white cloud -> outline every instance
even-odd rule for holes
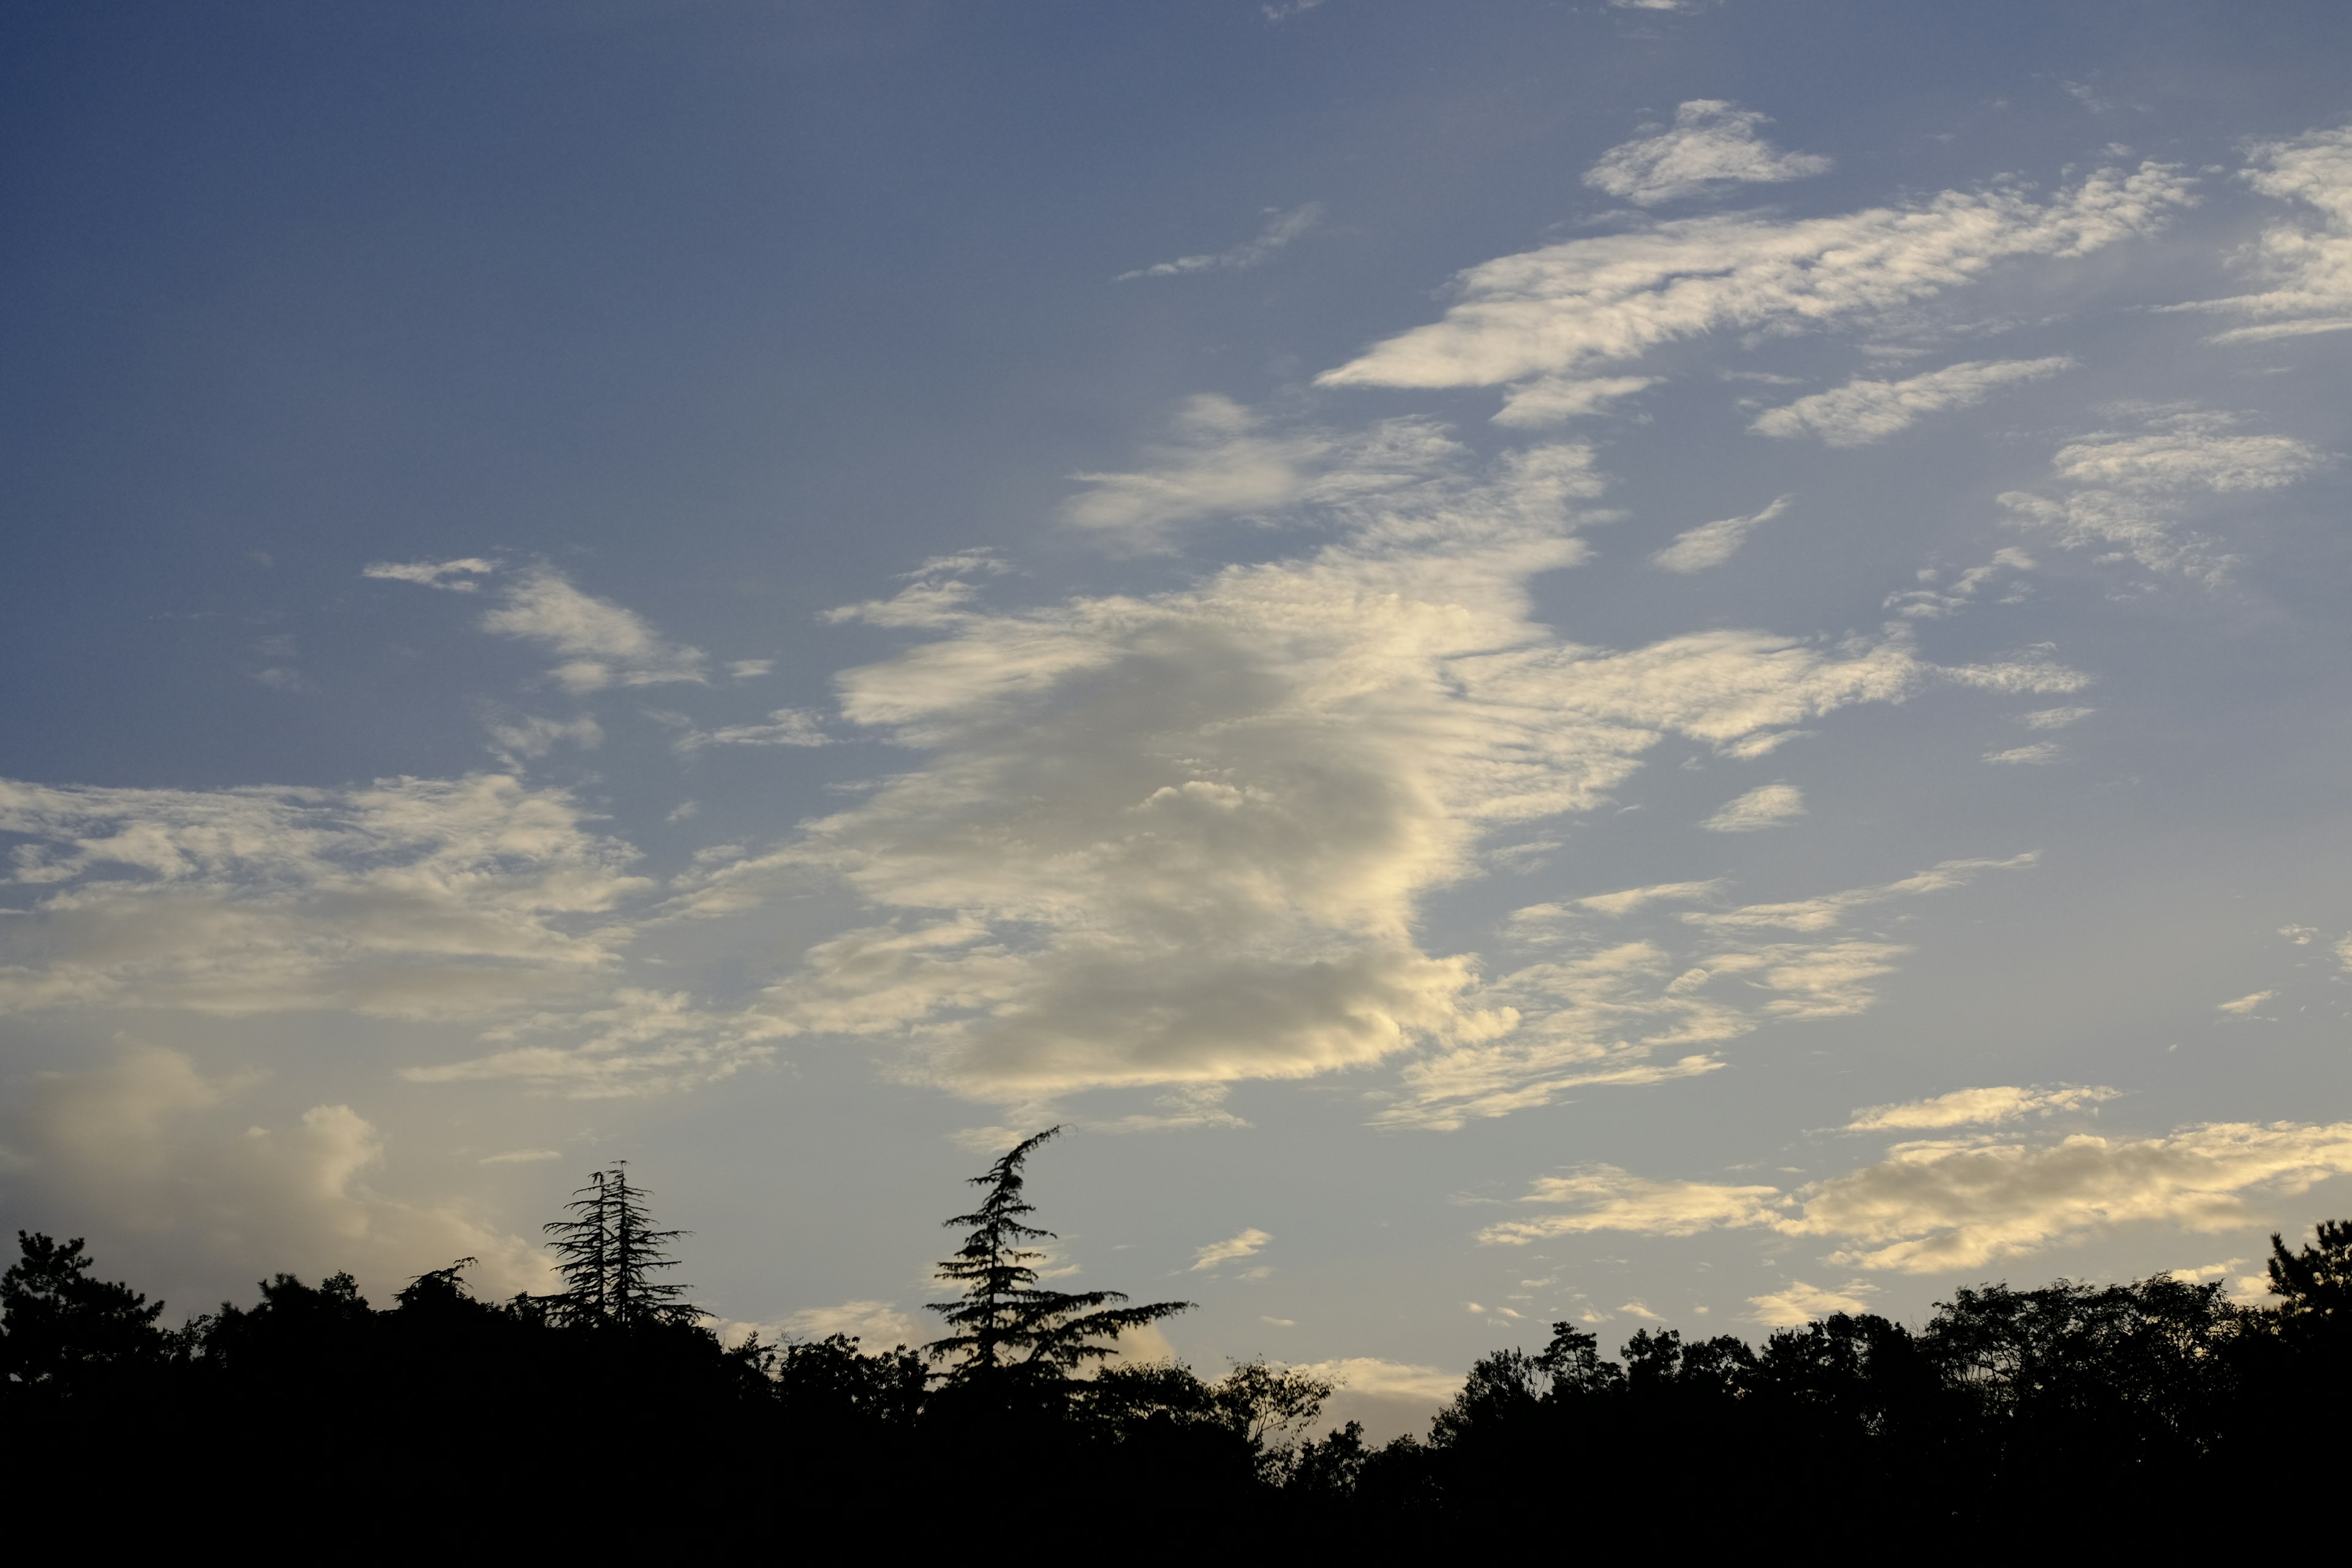
[[[673,744],[675,750],[688,752],[712,745],[812,748],[835,743],[833,738],[824,732],[821,718],[811,709],[784,708],[772,710],[766,722],[722,726],[708,731],[688,728]]]
[[[2209,538],[2184,526],[2188,508],[2198,497],[2265,491],[2299,482],[2326,465],[2325,454],[2291,437],[2235,435],[2235,416],[2195,410],[2151,414],[2139,432],[2098,432],[2067,444],[2053,458],[2058,475],[2080,487],[2055,501],[2021,490],[2000,496],[2015,526],[2045,529],[2065,548],[2103,550],[2103,559],[2135,559],[2148,569],[2212,582],[2224,576],[2234,560]]]
[[[2063,750],[2057,742],[2039,742],[2021,746],[1989,752],[1981,758],[1987,763],[2000,765],[2040,765],[2060,762],[2063,756]]]
[[[1716,521],[1682,532],[1670,545],[1651,555],[1652,563],[1669,571],[1686,574],[1719,565],[1728,561],[1755,529],[1782,514],[1794,498],[1784,494],[1756,514]]]
[[[2063,706],[2031,711],[2021,716],[2021,721],[2029,728],[2036,730],[2053,730],[2068,727],[2095,713],[2097,710],[2085,706]]]
[[[1150,466],[1138,472],[1076,474],[1088,488],[1065,503],[1065,521],[1132,549],[1159,549],[1174,528],[1217,516],[1264,521],[1303,507],[1349,506],[1423,480],[1458,450],[1433,426],[1420,420],[1393,420],[1351,438],[1316,429],[1274,433],[1254,412],[1222,395],[1202,395],[1188,399],[1177,417],[1174,441],[1146,449]]]
[[[2217,1005],[2216,1010],[2237,1016],[2250,1016],[2277,995],[2276,990],[2263,990]]]
[[[437,563],[373,563],[363,567],[362,574],[368,578],[401,581],[451,591],[469,593],[477,591],[480,585],[471,578],[495,573],[497,563],[482,558],[461,558]]]
[[[2198,1233],[2257,1228],[2270,1223],[2262,1203],[2299,1194],[2331,1176],[2352,1173],[2352,1123],[2313,1125],[2281,1122],[2192,1125],[2166,1136],[2111,1139],[2079,1133],[2051,1142],[2006,1142],[1989,1137],[1899,1143],[1879,1163],[1786,1193],[1766,1186],[1648,1181],[1611,1166],[1587,1166],[1570,1176],[1540,1179],[1523,1201],[1567,1209],[1529,1221],[1503,1222],[1480,1232],[1482,1241],[1517,1245],[1603,1229],[1684,1237],[1716,1228],[1751,1227],[1840,1244],[1828,1260],[1836,1266],[1917,1273],[1962,1271],[2131,1225],[2166,1225]]]
[[[1772,1328],[1794,1328],[1837,1313],[1862,1314],[1871,1310],[1867,1298],[1878,1289],[1866,1280],[1855,1279],[1836,1289],[1819,1288],[1796,1280],[1780,1290],[1748,1298],[1752,1320]]]
[[[2008,185],[1975,193],[1946,192],[1921,205],[1783,223],[1748,215],[1656,222],[1623,234],[1580,238],[1474,266],[1456,279],[1462,299],[1442,320],[1395,336],[1317,379],[1322,384],[1435,387],[1501,384],[1546,374],[1581,376],[1598,363],[1633,360],[1660,345],[1719,331],[1783,334],[1864,321],[1965,286],[2007,258],[2073,258],[2154,230],[2189,196],[2189,183],[2168,166],[2147,163],[2133,174],[2106,170],[2043,204]]]
[[[1602,414],[1610,404],[1658,384],[1660,377],[1624,376],[1579,379],[1543,377],[1511,389],[1491,422],[1510,428],[1541,427]]]
[[[1324,210],[1322,204],[1311,202],[1286,211],[1274,211],[1259,234],[1250,241],[1221,252],[1187,256],[1119,274],[1115,281],[1181,275],[1194,272],[1246,270],[1263,265],[1320,222]]]
[[[1477,1238],[1484,1242],[1521,1245],[1548,1237],[1604,1230],[1619,1230],[1685,1237],[1717,1228],[1780,1225],[1782,1194],[1773,1185],[1648,1181],[1610,1164],[1583,1166],[1570,1175],[1538,1179],[1523,1202],[1576,1205],[1567,1213],[1546,1215],[1536,1221],[1506,1221],[1482,1229]]]
[[[583,715],[564,721],[540,716],[527,716],[507,721],[493,721],[488,725],[494,752],[510,766],[548,754],[558,743],[569,743],[585,750],[600,746],[604,736],[601,726],[591,717]]]
[[[1707,831],[1722,833],[1747,832],[1780,826],[1806,814],[1801,793],[1795,785],[1771,784],[1750,790],[1724,805],[1700,826]]]
[[[1198,1248],[1191,1271],[1199,1271],[1214,1268],[1223,1263],[1254,1256],[1274,1238],[1265,1230],[1251,1227],[1226,1240]]]
[[[1966,570],[1946,585],[1938,583],[1942,574],[1935,569],[1921,570],[1917,580],[1932,585],[1890,594],[1884,605],[1904,619],[1940,619],[1953,616],[1975,602],[1979,592],[2005,570],[2022,573],[2033,569],[2035,563],[2026,552],[2011,546],[1997,551],[1988,563]],[[2000,603],[2016,603],[2023,593],[2023,584],[2014,584]]]
[[[1923,1100],[1858,1109],[1844,1130],[1851,1131],[1939,1129],[1973,1124],[1990,1125],[2081,1110],[2117,1098],[2122,1091],[2106,1087],[2062,1085],[2052,1087],[1992,1087],[1956,1090]]]
[[[1724,879],[1662,884],[1586,897],[1576,901],[1579,907],[1609,915],[1620,915],[1655,901],[1712,899],[1728,886]]]
[[[2218,343],[2258,342],[2286,337],[2352,330],[2352,127],[2311,131],[2298,137],[2256,144],[2241,178],[2261,194],[2308,208],[2307,218],[2268,226],[2244,259],[2252,271],[2270,287],[2251,293],[2171,307],[2175,310],[2210,311],[2250,318],[2251,324],[2220,332],[2211,341]]]
[[[2071,357],[2058,356],[2032,360],[1963,363],[1897,382],[1858,378],[1829,392],[1813,395],[1763,413],[1748,427],[1759,433],[1785,439],[1814,435],[1832,447],[1851,447],[1885,439],[1930,414],[1973,405],[2004,384],[2043,379],[2077,365]]]
[[[1947,890],[1969,885],[1981,870],[2028,868],[2038,862],[2039,851],[2030,851],[2006,859],[1971,858],[1948,860],[1896,881],[1798,900],[1747,905],[1722,911],[1688,911],[1681,917],[1687,923],[1726,930],[1782,929],[1813,933],[1832,929],[1854,910],[1902,897]]]
[[[546,1288],[548,1265],[532,1242],[499,1230],[462,1201],[423,1202],[390,1195],[378,1186],[391,1167],[383,1135],[347,1104],[314,1105],[289,1126],[257,1126],[248,1102],[257,1077],[209,1077],[183,1051],[133,1045],[103,1067],[38,1076],[7,1127],[5,1155],[15,1196],[60,1234],[88,1234],[108,1268],[149,1284],[188,1312],[281,1268],[318,1276],[348,1268],[379,1300],[418,1273],[473,1256],[467,1282],[489,1298]]]
[[[837,1306],[805,1310],[791,1314],[775,1326],[781,1332],[769,1337],[789,1337],[803,1340],[819,1340],[837,1334],[857,1338],[867,1350],[916,1342],[919,1339],[918,1321],[898,1310],[893,1301],[863,1300],[845,1302]]]
[[[550,673],[568,691],[587,692],[615,685],[633,687],[705,680],[705,655],[698,648],[667,643],[638,615],[619,605],[585,595],[552,568],[538,567],[527,571],[506,590],[504,605],[483,615],[482,629],[543,645],[566,660]]]
[[[64,788],[0,781],[0,833],[18,837],[16,881],[41,890],[27,912],[0,924],[0,1013],[61,1005],[173,1007],[227,1016],[322,1007],[402,1018],[477,1018],[592,989],[616,963],[627,931],[614,925],[614,910],[652,886],[627,871],[636,851],[602,833],[566,791],[533,789],[509,775],[482,774],[454,780],[394,779],[347,791],[257,788],[215,791]]]
[[[1443,1130],[1549,1103],[1579,1087],[1657,1083],[1715,1070],[1724,1064],[1711,1050],[1772,1020],[1852,1016],[1874,1005],[1874,981],[1891,972],[1908,947],[1836,931],[1846,920],[1889,900],[1958,889],[1984,870],[2031,866],[2031,855],[2006,861],[1951,861],[1895,882],[1785,903],[1684,910],[1640,938],[1577,925],[1576,910],[1622,921],[1656,903],[1715,902],[1727,885],[1721,881],[1670,884],[1521,910],[1505,926],[1517,940],[1554,942],[1557,955],[1487,981],[1479,996],[1489,1006],[1509,1008],[1518,1026],[1496,1039],[1458,1042],[1405,1068],[1401,1089],[1376,1121]],[[1777,930],[1801,933],[1801,940],[1771,940],[1761,934]]]
[[[478,1163],[485,1165],[499,1164],[540,1163],[562,1158],[561,1152],[554,1150],[535,1148],[505,1152],[482,1157]]]
[[[1731,750],[1853,702],[1902,700],[1937,679],[2047,684],[2043,667],[1939,672],[1898,637],[1832,647],[1746,632],[1707,632],[1622,653],[1570,646],[1526,617],[1526,577],[1578,559],[1580,509],[1601,488],[1582,447],[1538,447],[1482,468],[1435,433],[1421,431],[1407,466],[1325,469],[1307,516],[1336,540],[1313,555],[1223,570],[1194,586],[1143,598],[1088,598],[1001,616],[968,609],[904,653],[839,679],[843,718],[928,755],[792,843],[708,868],[682,892],[681,915],[742,910],[828,871],[870,902],[875,917],[817,943],[761,1004],[782,1031],[864,1034],[909,1045],[908,1070],[981,1098],[1032,1105],[1083,1089],[1297,1077],[1370,1064],[1415,1048],[1489,1041],[1527,1022],[1540,995],[1490,1005],[1468,955],[1423,952],[1413,934],[1424,898],[1480,871],[1483,837],[1601,804],[1668,732]],[[1610,1063],[1617,1082],[1701,1069]],[[1802,967],[1791,953],[1768,967],[1792,984]]]
[[[1656,133],[1610,149],[1583,177],[1585,184],[1643,206],[1711,192],[1739,184],[1783,182],[1827,173],[1833,165],[1825,156],[1780,152],[1758,135],[1758,128],[1769,122],[1766,116],[1723,100],[1688,100],[1678,106],[1673,126],[1653,128]]]

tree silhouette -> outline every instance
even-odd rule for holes
[[[1035,1208],[1023,1198],[1026,1157],[1062,1131],[1057,1125],[1024,1141],[995,1161],[985,1173],[968,1180],[987,1194],[978,1208],[942,1223],[968,1230],[962,1247],[936,1268],[939,1277],[962,1288],[961,1300],[929,1304],[952,1331],[924,1348],[933,1362],[947,1363],[950,1384],[1045,1393],[1086,1364],[1112,1355],[1118,1335],[1187,1310],[1192,1302],[1172,1301],[1128,1306],[1129,1297],[1118,1291],[1066,1292],[1044,1288],[1034,1264],[1045,1256],[1027,1244],[1054,1238],[1054,1233],[1024,1223]]]
[[[646,1202],[651,1193],[628,1182],[625,1161],[615,1161],[609,1171],[597,1171],[564,1206],[571,1217],[545,1224],[565,1289],[543,1301],[559,1321],[575,1325],[633,1328],[694,1321],[705,1314],[681,1300],[686,1286],[655,1279],[655,1272],[678,1266],[666,1247],[689,1231],[653,1228]]]
[[[68,1393],[94,1379],[163,1358],[169,1337],[153,1327],[164,1306],[122,1285],[89,1278],[92,1263],[79,1237],[59,1243],[45,1234],[18,1231],[21,1258],[0,1276],[0,1379]]]
[[[2271,1293],[2282,1298],[2281,1313],[2301,1324],[2325,1323],[2340,1334],[2352,1329],[2352,1221],[2322,1221],[2316,1226],[2316,1241],[2290,1255],[2277,1232],[2272,1236],[2272,1255],[2267,1267]]]

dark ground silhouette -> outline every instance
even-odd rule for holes
[[[2347,1483],[2345,1405],[2352,1387],[2352,1222],[2328,1222],[2300,1249],[2273,1237],[2269,1305],[2233,1305],[2219,1287],[2159,1277],[2127,1284],[1960,1289],[1921,1327],[1843,1313],[1748,1342],[1644,1330],[1605,1360],[1593,1335],[1562,1322],[1539,1352],[1507,1349],[1482,1359],[1425,1436],[1370,1447],[1356,1426],[1313,1437],[1328,1384],[1256,1362],[1210,1378],[1180,1364],[1104,1364],[1118,1334],[1185,1308],[1042,1287],[1023,1163],[1050,1132],[1020,1144],[973,1182],[984,1194],[941,1278],[961,1288],[935,1343],[870,1350],[850,1337],[724,1347],[666,1275],[679,1232],[658,1230],[624,1167],[598,1173],[551,1226],[562,1290],[488,1301],[466,1288],[467,1258],[417,1278],[379,1309],[342,1273],[314,1285],[278,1274],[255,1301],[162,1327],[163,1304],[97,1278],[81,1242],[19,1232],[21,1258],[0,1279],[0,1417],[14,1500],[72,1521],[85,1544],[152,1534],[337,1550],[438,1541],[450,1552],[537,1543],[572,1554],[734,1535],[790,1553],[838,1539],[955,1556],[1082,1547],[1153,1559],[1344,1547],[1373,1554],[1480,1543],[1703,1545],[1778,1554],[1864,1543],[1935,1558],[2047,1540],[2146,1542],[2327,1533]]]

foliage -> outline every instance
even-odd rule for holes
[[[1024,1222],[1035,1208],[1024,1198],[1024,1164],[1031,1153],[1060,1132],[1058,1125],[1021,1142],[968,1183],[987,1194],[978,1208],[943,1222],[967,1230],[963,1244],[935,1270],[942,1280],[961,1288],[961,1299],[929,1305],[952,1331],[924,1347],[932,1361],[945,1364],[950,1383],[1019,1388],[1029,1398],[1051,1393],[1083,1367],[1113,1356],[1118,1336],[1189,1309],[1192,1303],[1173,1301],[1128,1306],[1126,1294],[1110,1290],[1067,1292],[1046,1288],[1034,1265],[1045,1256],[1028,1244],[1055,1237]]]

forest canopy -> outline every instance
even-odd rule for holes
[[[1656,1484],[1660,1463],[1706,1481],[1704,1502],[1675,1525],[1686,1536],[1734,1535],[1758,1514],[1883,1527],[2018,1522],[2112,1531],[2119,1520],[2200,1523],[2249,1492],[2284,1495],[2341,1463],[2343,1395],[2352,1385],[2352,1222],[2326,1222],[2299,1248],[2273,1237],[2267,1303],[2227,1300],[2219,1284],[2176,1279],[1959,1288],[1920,1326],[1842,1312],[1748,1341],[1643,1329],[1607,1358],[1593,1333],[1563,1321],[1539,1349],[1504,1348],[1478,1361],[1427,1432],[1379,1446],[1319,1418],[1334,1387],[1305,1371],[1257,1360],[1208,1374],[1176,1361],[1119,1360],[1119,1339],[1189,1305],[1052,1289],[1041,1279],[1024,1166],[1052,1131],[1022,1142],[971,1181],[982,1201],[946,1222],[961,1241],[938,1267],[941,1337],[922,1345],[867,1346],[853,1336],[724,1344],[672,1276],[684,1231],[654,1225],[651,1194],[620,1163],[594,1173],[546,1227],[562,1289],[491,1301],[467,1288],[467,1258],[419,1276],[379,1307],[341,1272],[313,1284],[283,1273],[259,1285],[259,1299],[164,1326],[164,1304],[100,1276],[82,1240],[19,1231],[19,1257],[0,1279],[0,1409],[9,1431],[47,1439],[20,1450],[16,1471],[70,1491],[110,1472],[128,1443],[164,1441],[182,1458],[169,1483],[223,1496],[224,1474],[266,1455],[276,1472],[337,1486],[415,1484],[491,1463],[526,1486],[559,1482],[583,1432],[628,1442],[631,1486],[694,1488],[719,1452],[838,1508],[882,1504],[926,1519],[1049,1483],[1068,1518],[1130,1528],[1139,1496],[1176,1495],[1281,1538],[1397,1540],[1510,1531],[1526,1500],[1563,1484],[1624,1497]]]

